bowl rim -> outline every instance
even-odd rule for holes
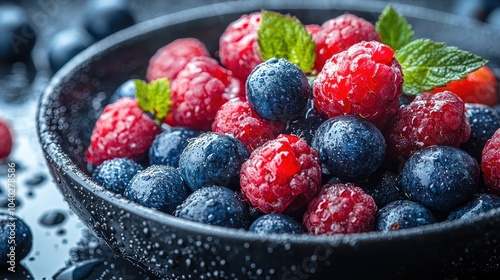
[[[59,70],[52,78],[41,95],[37,107],[37,136],[47,161],[52,163],[75,182],[84,187],[90,192],[118,208],[132,213],[142,218],[187,232],[247,243],[255,241],[290,244],[339,246],[343,244],[350,246],[355,243],[403,240],[422,235],[437,235],[445,232],[449,233],[466,228],[476,227],[478,223],[485,223],[494,217],[500,217],[500,208],[491,210],[469,219],[449,221],[444,221],[419,227],[390,232],[379,232],[375,231],[352,234],[340,234],[331,236],[304,234],[297,235],[285,234],[268,234],[264,235],[241,229],[227,228],[204,224],[179,218],[169,214],[134,203],[121,196],[106,189],[96,183],[76,165],[62,149],[60,145],[60,138],[50,129],[50,120],[45,118],[48,105],[53,97],[58,95],[57,88],[67,82],[72,75],[83,68],[87,62],[117,46],[133,39],[169,26],[184,23],[202,18],[222,16],[226,14],[242,14],[260,10],[264,7],[269,10],[285,9],[292,11],[296,9],[324,9],[326,4],[329,8],[340,10],[379,13],[390,3],[381,1],[363,1],[357,0],[348,2],[340,0],[320,1],[285,0],[265,1],[267,0],[247,1],[240,0],[216,3],[184,10],[147,20],[120,31],[97,42],[76,56]],[[389,4],[408,18],[416,18],[454,26],[462,26],[466,28],[481,28],[481,32],[500,39],[500,35],[484,24],[472,19],[465,19],[451,14],[422,7],[396,3]]]

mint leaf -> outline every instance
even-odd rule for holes
[[[395,56],[401,65],[403,73],[404,81],[403,89],[406,94],[415,95],[427,90],[431,90],[435,87],[443,86],[452,81],[462,79],[469,73],[481,67],[487,63],[487,60],[466,51],[461,50],[455,47],[448,47],[443,43],[434,42],[428,39],[419,39],[409,43],[400,49]]]
[[[414,34],[412,27],[403,16],[390,6],[387,6],[381,14],[375,26],[378,33],[380,34],[382,42],[383,43],[389,46],[394,50],[398,50],[413,40]]]
[[[310,72],[314,64],[315,58],[315,43],[312,38],[303,25],[297,18],[263,10],[261,13],[262,19],[258,31],[258,37],[259,51],[261,58],[265,61],[273,57],[286,59],[300,68],[306,73]]]
[[[162,78],[151,82],[149,84],[141,80],[135,80],[136,90],[136,95],[138,102],[140,108],[144,111],[152,114],[158,124],[161,124],[170,111],[172,103],[170,99],[170,81],[166,78]]]

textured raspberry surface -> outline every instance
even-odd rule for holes
[[[374,123],[381,129],[386,121],[395,114],[399,106],[399,97],[402,92],[403,81],[401,67],[394,57],[394,52],[390,47],[374,41],[355,44],[348,49],[333,56],[325,65],[323,69],[318,75],[313,85],[313,94],[317,111],[322,115],[329,118],[346,114],[358,115]]]
[[[373,24],[361,18],[351,14],[345,14],[329,20],[322,24],[320,32],[311,33],[316,44],[316,59],[314,69],[319,73],[326,62],[329,59],[335,54],[345,50],[357,43],[364,41],[380,41],[380,38]]]
[[[483,173],[483,177],[486,185],[489,190],[495,194],[500,195],[500,130],[497,130],[490,140],[488,140],[483,150],[482,155],[481,169]]]
[[[465,104],[460,98],[451,92],[447,91],[433,95],[428,93],[423,93],[419,95],[408,105],[401,108],[388,128],[386,137],[388,146],[388,152],[393,156],[399,156],[408,157],[418,150],[433,145],[444,145],[456,147],[469,139],[471,131],[469,123],[465,113]]]
[[[323,186],[318,195],[309,203],[308,208],[303,217],[303,223],[309,233],[317,235],[324,235],[345,234],[367,232],[373,230],[374,226],[374,221],[377,207],[372,197],[364,193],[362,189],[353,185],[338,183],[340,184],[327,185]]]
[[[193,38],[181,38],[183,39],[178,39],[170,43],[158,50],[156,54],[150,59],[147,71],[147,80],[152,81],[160,78],[167,77],[171,82],[178,74],[192,58],[200,56],[211,56],[203,43],[197,39]]]
[[[178,75],[171,85],[172,115],[168,119],[169,123],[179,126],[183,126],[207,131],[211,129],[211,126],[217,112],[222,105],[230,99],[237,98],[244,94],[240,80],[232,76],[230,71],[220,66],[215,59],[207,57],[197,57],[192,59]]]
[[[91,143],[86,152],[87,161],[99,166],[105,160],[117,158],[129,158],[133,160],[140,160],[146,154],[156,135],[160,132],[160,128],[153,119],[148,116],[138,105],[136,100],[132,98],[122,98],[112,104],[106,106],[96,123],[91,138]]]
[[[266,142],[275,138],[284,130],[284,124],[280,122],[274,122],[266,120],[261,117],[251,108],[249,103],[241,100],[234,100],[224,104],[217,113],[214,121],[212,125],[212,131],[218,133],[231,135],[242,142],[249,151],[251,152]]]
[[[5,121],[1,120],[0,121],[0,162],[4,161],[9,155],[12,149],[13,141],[11,132],[9,126]]]
[[[496,105],[498,101],[498,83],[494,73],[489,67],[483,66],[477,70],[468,74],[466,78],[457,81],[453,81],[449,83],[444,87],[437,88],[430,92],[435,93],[441,92],[447,90],[452,92],[459,96],[465,103],[478,103],[490,106]]]
[[[245,81],[253,68],[263,61],[258,51],[257,33],[261,19],[261,14],[259,12],[248,15],[243,15],[242,17],[230,24],[220,38],[219,45],[219,54],[221,62],[227,68],[232,71],[235,76]]]
[[[304,206],[316,195],[318,187],[321,181],[321,169],[319,163],[319,159],[316,151],[307,145],[305,141],[295,136],[282,134],[275,139],[270,141],[253,151],[249,158],[242,166],[240,174],[240,183],[243,193],[249,202],[260,211],[266,213],[289,213],[297,210]]]
[[[321,29],[321,26],[316,24],[308,24],[310,25],[305,25],[305,27],[308,32],[309,33],[313,36],[318,33]]]

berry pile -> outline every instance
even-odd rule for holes
[[[496,105],[498,92],[497,80],[481,57],[425,39],[413,39],[413,31],[404,18],[388,6],[375,25],[352,14],[345,14],[319,25],[304,25],[296,18],[267,11],[245,15],[229,25],[220,38],[219,61],[211,57],[204,43],[195,38],[180,38],[161,48],[150,60],[145,80],[128,80],[116,90],[95,126],[85,159],[95,166],[93,178],[106,189],[120,194],[134,202],[181,218],[217,226],[246,229],[258,233],[334,235],[378,231],[394,231],[443,221],[472,217],[500,206],[500,116],[491,106]],[[440,55],[465,64],[460,74]],[[406,32],[395,37],[390,28],[395,25]]]

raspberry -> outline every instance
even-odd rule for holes
[[[248,160],[243,163],[240,173],[240,183],[243,193],[250,203],[260,211],[266,213],[289,213],[299,209],[315,196],[318,187],[321,181],[321,170],[318,155],[316,151],[307,145],[305,141],[296,136],[282,134],[253,151]]]
[[[316,59],[314,69],[319,73],[328,59],[329,59],[334,55],[343,51],[355,44],[364,41],[380,41],[380,38],[373,24],[361,18],[351,14],[345,14],[329,20],[322,24],[320,31],[315,32],[313,27],[308,28],[314,32],[308,31],[313,35],[313,39],[316,44]]]
[[[490,106],[496,105],[498,101],[498,83],[494,73],[489,67],[483,66],[477,70],[468,74],[466,78],[456,81],[452,81],[443,87],[437,88],[431,91],[433,94],[447,90],[452,92],[459,96],[465,103],[478,103]]]
[[[491,139],[487,141],[483,149],[482,154],[481,169],[483,173],[483,177],[486,185],[489,190],[495,194],[500,195],[500,128],[494,134]]]
[[[388,153],[394,156],[398,156],[409,157],[416,151],[432,145],[446,145],[456,147],[469,139],[471,129],[465,113],[465,106],[462,100],[452,92],[446,91],[434,95],[427,93],[423,93],[419,95],[408,105],[401,108],[388,128],[387,136]]]
[[[329,235],[367,232],[374,229],[374,223],[377,207],[372,197],[364,193],[362,189],[352,184],[340,184],[324,185],[317,196],[310,202],[303,218],[303,223],[310,234],[321,235]]]
[[[321,30],[321,26],[316,24],[307,24],[309,25],[305,25],[305,27],[308,32],[309,33],[314,36],[317,33]]]
[[[274,122],[266,120],[261,117],[251,108],[249,103],[239,100],[234,100],[224,104],[217,113],[214,121],[212,125],[212,131],[218,133],[231,135],[242,142],[249,151],[251,152],[266,142],[273,139],[283,131],[284,124],[280,122]]]
[[[175,79],[180,71],[184,68],[189,61],[195,57],[203,56],[208,57],[210,55],[204,44],[200,41],[194,38],[181,38],[183,39],[178,39],[170,43],[158,50],[154,56],[150,59],[147,71],[147,80],[152,81],[161,78],[166,77],[171,81]]]
[[[230,71],[220,66],[216,60],[208,57],[198,57],[192,59],[178,75],[171,85],[172,115],[172,121],[177,126],[183,126],[206,131],[210,130],[213,121],[217,112],[222,105],[229,100],[238,97],[241,93],[241,82],[236,78],[232,76]]]
[[[0,162],[4,161],[9,155],[11,152],[13,143],[12,134],[10,130],[9,126],[5,121],[1,120],[0,121]]]
[[[399,106],[399,97],[402,92],[403,81],[401,67],[394,57],[394,51],[386,45],[376,42],[363,42],[354,45],[348,49],[333,56],[325,65],[323,69],[318,75],[313,85],[313,93],[315,101],[315,106],[319,113],[330,118],[345,114],[359,115],[364,118],[375,123],[378,127],[382,128],[386,121],[396,113]]]
[[[261,16],[260,11],[249,15],[244,15],[240,18],[229,25],[220,38],[219,45],[219,52],[221,63],[235,74],[234,75],[244,81],[248,76],[254,67],[263,61],[258,50],[257,33],[261,20]]]
[[[116,158],[129,158],[136,161],[142,159],[147,152],[153,141],[156,135],[160,132],[160,128],[153,119],[148,116],[138,105],[136,100],[131,98],[122,98],[117,101],[105,107],[103,112],[97,121],[93,130],[91,138],[91,143],[85,154],[88,161],[96,165],[100,165],[105,160]]]

